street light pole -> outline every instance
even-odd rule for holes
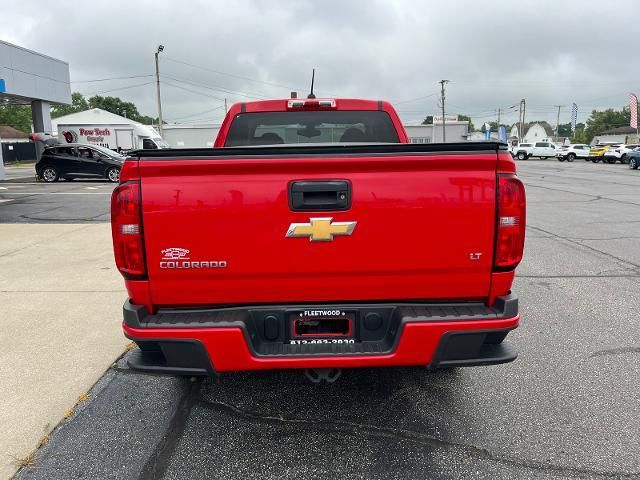
[[[161,103],[160,85],[159,68],[159,53],[163,51],[165,46],[159,45],[155,54],[156,81],[157,89],[157,95],[158,117],[158,121],[159,119],[158,125],[159,133],[162,138],[163,135],[163,125]]]

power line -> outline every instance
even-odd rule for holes
[[[164,60],[168,60],[172,62],[185,65],[218,74],[230,77],[263,84],[275,87],[288,89],[289,90],[300,90],[300,87],[296,87],[258,80],[243,76],[239,75],[232,74],[220,71],[199,65],[194,64],[175,59],[168,57],[163,57]],[[305,86],[302,90],[304,90]]]
[[[143,83],[112,89],[100,91],[94,93],[88,94],[80,94],[84,97],[99,95],[112,92],[117,91],[125,90],[142,86],[153,84],[155,82],[146,82],[144,83]]]
[[[393,102],[394,105],[404,104],[405,103],[409,103],[425,99],[430,98],[439,94],[439,92],[434,92],[434,93],[424,96],[402,101]]]
[[[174,84],[170,82],[164,81],[163,83],[170,86],[189,92],[207,97],[222,101],[224,101],[224,98],[211,95],[184,87]]]
[[[217,107],[200,112],[180,117],[177,117],[170,120],[171,121],[181,120],[190,118],[195,117],[199,117],[217,110],[224,108],[224,105],[219,105]]]
[[[148,77],[152,77],[153,75],[149,74],[151,75],[138,75],[130,76],[116,77],[96,79],[86,80],[74,80],[69,83],[73,83],[71,84],[79,83],[90,83],[108,81],[114,80],[131,79]]]
[[[190,85],[215,91],[219,91],[224,93],[256,99],[264,99],[271,98],[264,95],[254,94],[242,92],[226,89],[222,87],[208,85],[203,83],[182,79],[170,76],[164,74],[160,76],[180,83],[184,83]]]

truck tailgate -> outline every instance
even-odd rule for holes
[[[306,156],[263,156],[141,159],[139,163],[146,258],[152,303],[163,306],[313,302],[486,298],[489,292],[494,240],[497,152],[479,152],[418,154]],[[293,212],[290,203],[289,182],[303,180],[343,180],[351,183],[351,205],[348,210]],[[308,223],[317,218],[331,218],[333,222],[357,222],[350,235],[335,235],[331,241],[310,241],[309,236],[286,237],[293,223]]]

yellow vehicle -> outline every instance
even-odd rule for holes
[[[600,161],[604,161],[604,156],[605,152],[609,149],[610,145],[604,145],[600,144],[598,145],[592,146],[590,150],[590,157],[593,162],[596,163]]]

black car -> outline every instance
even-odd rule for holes
[[[121,168],[125,157],[114,151],[100,146],[77,144],[66,144],[52,146],[45,149],[41,158],[35,167],[37,177],[46,182],[54,182],[61,178],[68,180],[75,178],[104,178],[112,182],[118,182]]]

